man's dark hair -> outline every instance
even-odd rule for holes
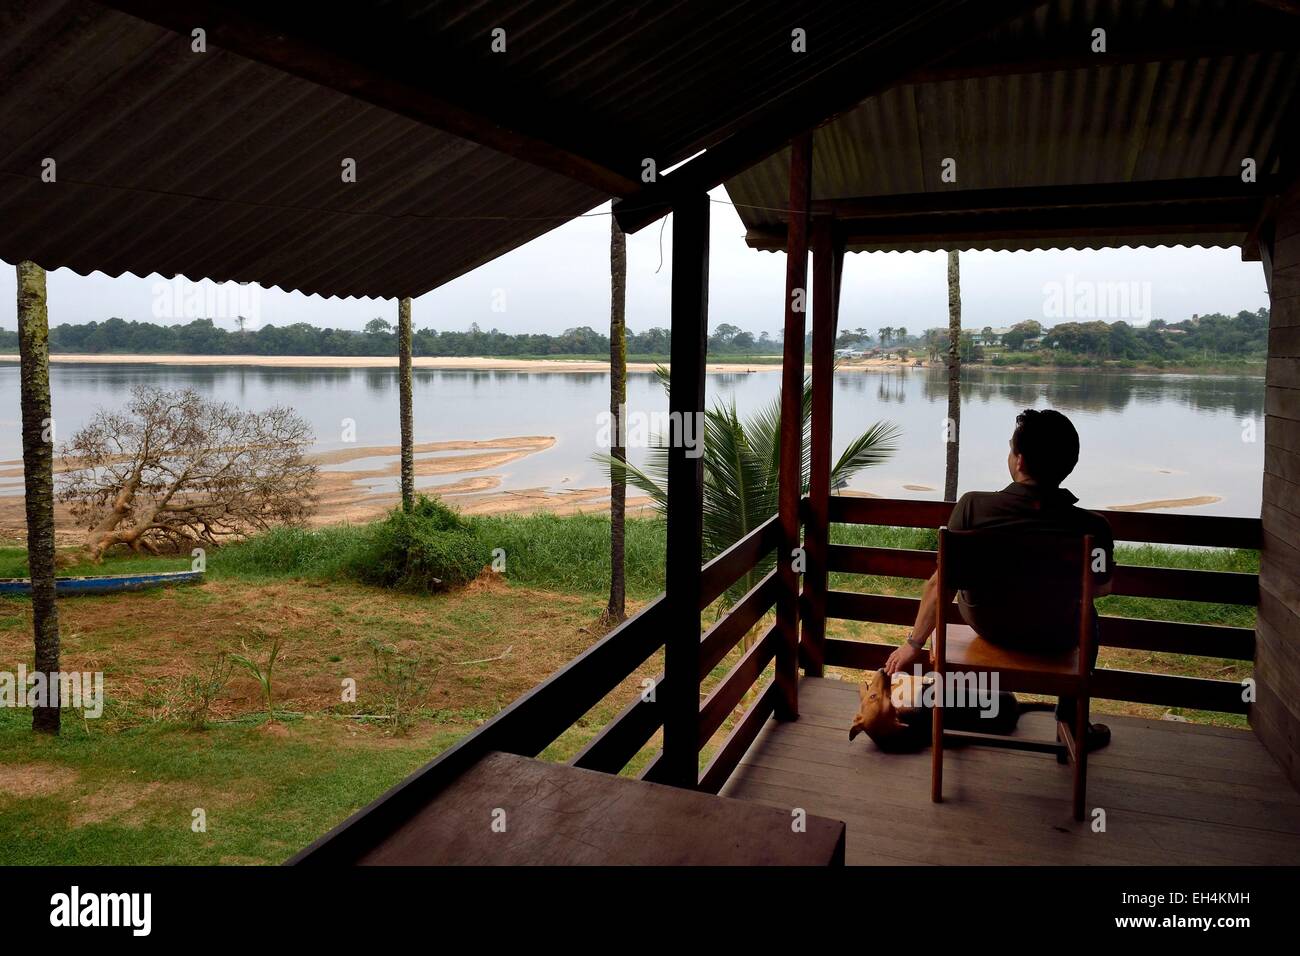
[[[1027,409],[1018,415],[1011,442],[1013,451],[1023,456],[1023,468],[1027,474],[1041,484],[1056,487],[1071,473],[1078,461],[1080,445],[1077,431],[1068,418],[1055,410],[1041,410]]]

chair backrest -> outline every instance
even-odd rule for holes
[[[945,588],[978,591],[1015,591],[1028,595],[1050,594],[1064,600],[1076,601],[1081,597],[1085,584],[1091,546],[1084,535],[993,530],[953,531],[945,527],[940,529],[940,552]]]
[[[948,622],[948,593],[959,590],[970,592],[976,601],[988,604],[994,594],[1004,606],[1016,606],[1025,627],[1036,627],[1044,618],[1068,619],[1080,649],[1080,671],[1085,673],[1094,642],[1092,601],[1095,589],[1092,572],[1093,536],[998,530],[956,531],[940,528],[937,578],[940,589],[939,624],[943,633]],[[942,644],[936,641],[936,651],[942,655]]]

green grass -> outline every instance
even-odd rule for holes
[[[57,569],[57,577],[70,577],[90,575],[188,570],[192,564],[190,558],[179,556],[140,556],[128,552],[107,556],[99,566],[85,561],[72,567]],[[26,547],[0,547],[0,578],[24,578],[29,576]],[[76,555],[80,549],[64,549],[69,555]]]
[[[512,584],[576,594],[608,594],[610,573],[610,522],[607,516],[535,514],[473,517],[472,524],[481,540],[491,549],[503,551],[505,576]],[[361,552],[366,526],[346,525],[315,529],[281,528],[210,553],[207,566],[212,579],[239,579],[265,581],[287,578],[332,579],[347,577]],[[626,524],[626,568],[628,595],[634,599],[648,599],[662,590],[665,547],[665,525],[659,518],[629,518]]]
[[[48,768],[65,768],[58,788],[21,799],[0,799],[0,833],[8,835],[0,849],[0,865],[202,864],[279,862],[311,842],[356,808],[386,790],[460,737],[465,728],[434,731],[433,737],[377,747],[327,745],[337,722],[320,719],[296,721],[290,737],[268,735],[260,721],[241,722],[195,734],[172,724],[154,724],[109,732],[68,719],[59,738],[38,737],[30,732],[30,713],[3,708],[0,712],[0,737],[5,743],[4,766],[39,766],[48,780]],[[207,832],[194,833],[191,824],[196,807],[205,811]]]
[[[67,719],[57,740],[31,735],[28,712],[0,707],[0,833],[24,837],[0,841],[0,864],[278,863],[400,780],[589,645],[600,632],[590,626],[603,606],[609,575],[609,520],[605,516],[536,514],[472,518],[483,543],[504,551],[507,582],[430,598],[367,588],[348,578],[365,536],[365,525],[279,530],[208,553],[209,586],[67,602],[60,607],[68,653],[108,671],[105,717],[98,721]],[[285,634],[286,657],[275,679],[284,732],[268,727],[247,677],[228,688],[226,714],[201,733],[183,728],[173,707],[177,677],[219,646],[234,646],[247,627]],[[363,695],[375,693],[364,639],[372,636],[426,662],[430,677],[411,737],[390,737],[384,724],[352,718],[374,706],[320,703],[342,676],[359,674]],[[636,517],[627,522],[628,597],[643,601],[661,591],[665,524],[656,517]],[[1108,597],[1100,602],[1103,614],[1251,625],[1254,609],[1200,603]],[[1257,552],[1121,546],[1120,563],[1255,573]],[[546,759],[568,759],[619,710],[640,679],[662,668],[654,658],[546,749]],[[1250,664],[1123,651],[1111,665],[1237,680]],[[926,550],[936,546],[935,530],[833,525],[833,542]],[[25,653],[30,650],[30,601],[0,601],[0,638]],[[918,580],[835,574],[831,587],[900,595],[919,594]],[[107,558],[104,572],[188,566],[188,558],[152,559],[126,555]],[[837,636],[896,641],[902,628],[834,622]],[[16,576],[26,569],[22,548],[0,548],[0,573]],[[1195,720],[1242,724],[1238,717],[1174,710]],[[191,830],[192,811],[201,806],[207,813],[207,833]],[[22,775],[41,784],[36,791],[13,796]],[[706,693],[735,661],[728,659],[708,676]],[[654,746],[632,761],[632,771],[644,765]]]
[[[584,595],[607,595],[610,575],[609,518],[597,514],[564,516],[540,513],[529,515],[478,516],[471,522],[487,547],[503,551],[505,577],[511,583],[532,588]],[[362,551],[365,525],[340,525],[314,529],[281,528],[208,553],[208,577],[263,582],[287,579],[336,580],[349,577]],[[632,517],[626,522],[626,570],[628,597],[645,601],[662,591],[666,541],[664,521],[657,517]],[[1254,623],[1254,608],[1209,603],[1111,596],[1097,602],[1102,614],[1249,627]],[[1258,551],[1119,545],[1115,555],[1119,564],[1251,573],[1259,573]],[[937,546],[936,530],[833,524],[831,539],[836,544],[930,550]],[[190,565],[187,557],[139,557],[128,554],[111,554],[99,568],[86,563],[59,573],[65,575],[184,569]],[[832,588],[913,596],[920,593],[921,581],[834,573]],[[0,548],[0,577],[26,576],[25,548]]]

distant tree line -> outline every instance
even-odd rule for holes
[[[362,331],[321,328],[302,322],[279,327],[268,324],[258,328],[226,329],[206,318],[175,326],[111,318],[107,321],[57,325],[50,330],[51,352],[142,354],[360,356],[396,354],[396,332],[386,319],[373,318]],[[472,324],[467,331],[419,329],[412,336],[413,355],[422,356],[494,356],[609,355],[609,336],[585,326],[568,329],[559,334],[530,333],[512,334]],[[755,354],[780,352],[781,344],[765,332],[757,335],[722,322],[709,337],[709,353]],[[652,328],[646,332],[627,332],[627,350],[630,354],[668,355],[670,332],[664,328]],[[17,333],[0,329],[0,351],[17,351]]]
[[[1263,308],[1230,316],[1216,313],[1173,323],[1157,319],[1140,328],[1123,321],[1063,322],[1047,329],[1034,320],[1014,324],[990,350],[990,330],[962,332],[962,361],[980,361],[989,351],[1016,352],[1031,347],[1058,360],[1079,358],[1160,364],[1261,357],[1267,353],[1269,311]],[[223,328],[210,319],[198,319],[176,326],[111,318],[106,321],[59,325],[50,330],[51,352],[140,354],[362,356],[396,354],[396,332],[387,320],[375,317],[360,331],[326,328],[300,323],[279,327],[268,324],[255,329]],[[413,353],[418,356],[523,356],[608,355],[608,335],[583,325],[556,334],[534,333],[512,334],[472,324],[466,332],[422,328],[413,333]],[[912,344],[934,360],[946,345],[946,330],[928,330],[924,336],[909,335],[905,328],[885,328],[872,337],[866,329],[842,330],[836,346],[847,347],[875,338],[893,349]],[[781,339],[722,323],[715,327],[707,342],[710,354],[779,354]],[[666,356],[669,351],[669,330],[653,327],[646,332],[627,332],[627,352],[634,355]],[[17,332],[0,330],[0,351],[17,351]]]
[[[1049,349],[1099,359],[1176,362],[1200,359],[1261,357],[1267,354],[1268,342],[1269,310],[1262,308],[1255,312],[1242,311],[1231,317],[1216,313],[1174,323],[1154,320],[1144,327],[1134,327],[1123,321],[1108,323],[1101,321],[1061,323],[1042,331],[1042,346]]]

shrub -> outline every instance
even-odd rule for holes
[[[248,671],[259,684],[270,721],[275,722],[272,679],[273,671],[281,650],[281,639],[276,635],[271,643],[265,664],[250,657],[247,645],[243,645],[244,654],[229,654],[230,660],[236,665]]]
[[[212,704],[230,680],[234,664],[230,656],[224,652],[219,652],[201,672],[185,674],[180,682],[181,709],[186,721],[193,730],[205,730]]]
[[[478,538],[471,523],[439,501],[421,496],[410,513],[396,508],[382,521],[372,526],[363,546],[355,556],[352,571],[362,581],[379,586],[431,592],[462,586],[475,578],[490,561],[490,550]]]
[[[379,687],[378,706],[380,715],[392,719],[391,732],[395,735],[402,735],[408,730],[415,717],[413,706],[422,688],[420,681],[420,661],[400,655],[396,648],[371,638],[367,642],[373,654],[375,681]]]

